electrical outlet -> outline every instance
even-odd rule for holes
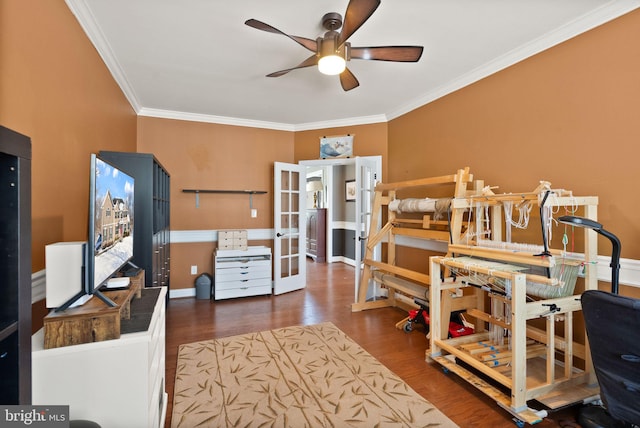
[[[253,218],[257,218],[257,209],[251,209],[251,217]]]
[[[196,275],[198,271],[197,269],[197,265],[192,265],[191,268],[191,273],[192,275]]]

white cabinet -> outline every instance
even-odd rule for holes
[[[117,339],[49,349],[44,349],[44,329],[39,330],[32,338],[32,379],[33,383],[32,400],[33,405],[70,405],[70,419],[82,419],[94,421],[103,427],[117,428],[138,427],[164,428],[168,397],[165,391],[165,306],[166,287],[158,287],[159,292],[147,331],[123,334]]]
[[[271,251],[269,247],[256,246],[241,250],[216,250],[214,254],[214,300],[268,294],[272,294],[272,282]]]

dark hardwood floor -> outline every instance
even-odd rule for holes
[[[380,361],[403,379],[416,391],[436,406],[461,427],[512,427],[516,426],[510,414],[499,407],[496,403],[454,374],[445,374],[438,364],[425,361],[425,351],[429,344],[424,334],[417,328],[409,334],[395,328],[395,324],[407,315],[404,311],[394,308],[387,308],[351,313],[350,305],[354,300],[354,268],[340,263],[320,264],[309,261],[307,265],[307,285],[306,289],[278,296],[262,296],[220,301],[198,300],[194,298],[172,299],[167,308],[166,341],[166,389],[169,395],[166,426],[170,428],[177,352],[180,344],[294,325],[304,325],[329,321],[333,323]],[[573,420],[575,409],[570,409],[554,414],[535,426],[540,427],[560,427],[565,419]]]

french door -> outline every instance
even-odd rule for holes
[[[299,165],[276,162],[274,169],[274,269],[274,294],[280,294],[304,288],[306,284],[306,167]]]

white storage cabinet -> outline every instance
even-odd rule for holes
[[[105,428],[149,427],[164,428],[167,405],[167,395],[165,391],[165,299],[167,287],[161,287],[154,309],[148,331],[122,334],[119,339],[102,341],[49,349],[44,349],[44,329],[40,329],[32,338],[32,378],[33,382],[32,401],[33,405],[70,405],[70,419],[92,420]]]
[[[272,280],[271,251],[269,247],[256,246],[241,250],[227,250],[217,249],[214,253],[214,300],[224,299],[268,294],[272,294]]]

